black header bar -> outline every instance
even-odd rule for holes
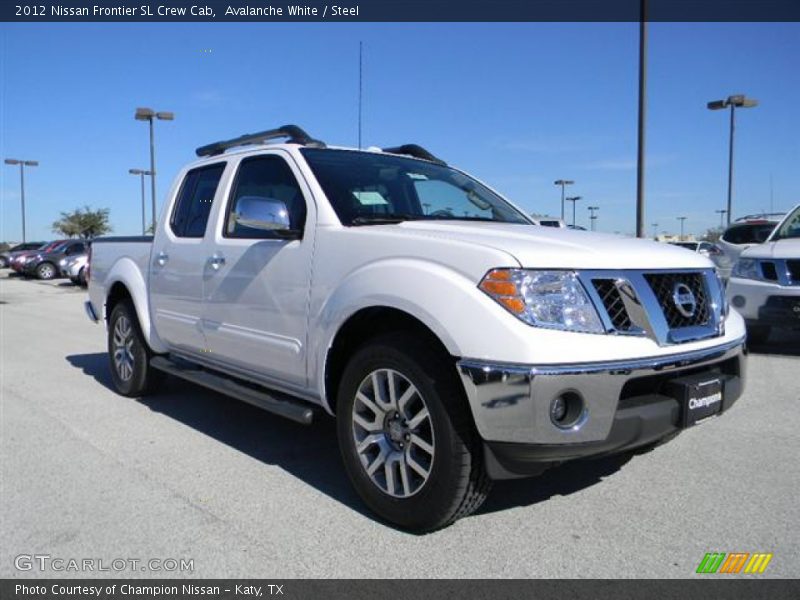
[[[800,1],[796,0],[304,0],[294,3],[283,0],[46,0],[4,0],[0,5],[0,21],[13,22],[352,22],[619,22],[640,20],[642,2],[646,1],[648,21],[684,22],[727,21],[749,22],[800,21]]]

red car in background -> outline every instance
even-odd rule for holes
[[[23,272],[24,266],[27,260],[30,260],[38,254],[52,251],[70,240],[57,240],[45,244],[37,249],[19,253],[11,257],[9,267],[18,274]]]

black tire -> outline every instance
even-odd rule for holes
[[[43,280],[49,280],[53,279],[58,275],[56,266],[51,263],[47,262],[43,262],[36,267],[35,274],[38,279]]]
[[[153,355],[143,336],[135,310],[130,300],[122,300],[113,307],[108,328],[108,345],[109,363],[113,382],[116,389],[120,394],[130,397],[140,397],[154,392],[162,378],[162,373],[150,367],[150,359]]]
[[[75,283],[80,286],[83,287],[87,287],[87,283],[85,277],[85,267],[82,267],[79,271],[77,275],[77,279]]]
[[[769,326],[757,325],[749,325],[747,328],[747,341],[749,345],[760,345],[766,343],[771,333],[771,329]]]
[[[404,529],[420,533],[439,529],[475,511],[484,501],[491,487],[491,481],[485,472],[481,442],[472,421],[462,387],[457,378],[456,369],[448,357],[406,334],[391,334],[376,339],[361,347],[353,356],[344,370],[337,394],[337,432],[345,469],[356,490],[369,508],[381,518]],[[361,427],[354,419],[354,407],[358,390],[363,389],[372,373],[384,373],[391,370],[399,385],[412,384],[418,392],[401,410],[405,425],[416,420],[408,416],[411,405],[418,402],[416,418],[427,408],[426,426],[433,451],[427,464],[428,474],[426,479],[409,469],[411,458],[418,464],[422,461],[416,443],[390,439],[388,426],[378,435],[381,444],[393,445],[394,457],[401,457],[397,472],[389,459],[383,462],[385,489],[368,474],[357,449],[356,430]],[[398,481],[400,497],[389,493],[389,471],[393,471],[390,479]],[[391,409],[384,415],[393,420],[400,414]],[[412,494],[406,494],[414,485],[418,486]],[[382,418],[375,412],[375,424]],[[385,387],[383,396],[392,396]],[[411,439],[420,439],[413,430]],[[375,447],[384,448],[375,441]]]

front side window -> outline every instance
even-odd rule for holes
[[[460,220],[531,224],[528,218],[496,194],[472,178],[452,168],[431,162],[387,154],[327,149],[303,148],[302,153],[343,225],[363,225],[373,223],[399,222],[406,220]]]
[[[306,202],[298,183],[289,166],[283,158],[275,155],[263,155],[244,159],[240,164],[229,202],[224,229],[224,236],[237,238],[272,239],[280,236],[279,231],[286,230],[302,232],[306,217]],[[259,228],[248,226],[254,219],[274,225],[274,230]]]
[[[191,170],[187,173],[180,190],[178,196],[170,223],[170,227],[175,235],[181,237],[200,238],[204,236],[208,219],[215,194],[225,166],[224,162]]]

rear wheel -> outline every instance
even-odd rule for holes
[[[36,271],[36,275],[38,279],[45,280],[51,280],[57,275],[56,268],[53,264],[48,262],[44,262],[37,266]]]
[[[149,363],[153,354],[144,338],[132,303],[128,300],[122,300],[114,306],[109,320],[108,337],[108,351],[112,377],[115,387],[120,394],[132,397],[143,396],[153,392],[162,378],[161,372],[154,370]]]
[[[384,519],[405,529],[421,532],[437,529],[473,512],[482,504],[492,484],[483,467],[480,440],[473,426],[455,369],[448,359],[433,351],[426,345],[405,334],[393,334],[372,341],[355,353],[345,369],[339,388],[337,407],[337,430],[345,468],[354,486],[369,508]]]

